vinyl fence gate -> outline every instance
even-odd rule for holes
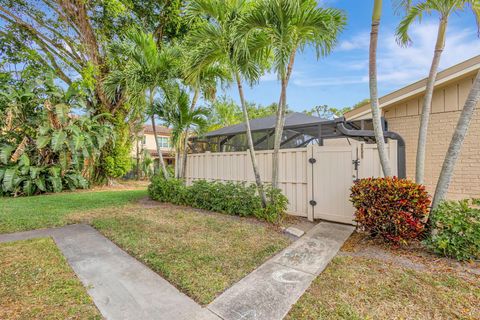
[[[353,214],[354,210],[349,200],[351,186],[356,179],[383,176],[376,144],[369,144],[352,141],[351,144],[326,146],[310,145],[304,148],[286,149],[280,150],[279,177],[279,185],[285,195],[289,199],[288,213],[297,216],[306,217],[310,220],[320,219],[349,224],[353,224]],[[236,152],[200,153],[188,155],[186,178],[188,184],[200,179],[222,181],[229,181],[255,183],[250,158],[248,152]],[[265,183],[271,182],[272,150],[256,152],[260,172],[262,179]],[[396,142],[390,140],[387,146],[393,170],[397,173],[396,160]]]

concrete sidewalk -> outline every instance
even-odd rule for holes
[[[121,249],[90,226],[81,224],[49,229],[37,230],[0,235],[0,243],[21,240],[44,237],[52,237],[83,284],[105,318],[115,320],[119,319],[212,320],[280,320],[285,316],[293,305],[310,285],[317,275],[321,273],[353,231],[354,227],[325,222],[321,222],[293,244],[255,270],[215,299],[207,308],[203,308],[154,272]]]
[[[225,320],[278,320],[283,319],[293,305],[310,285],[313,280],[321,273],[336,254],[344,242],[353,232],[354,227],[332,223],[321,222],[304,236],[227,290],[210,304],[208,308]]]
[[[218,320],[219,318],[209,311],[203,308],[191,299],[179,291],[167,281],[125,252],[93,228],[87,225],[71,225],[64,227],[0,235],[0,242],[5,242],[43,237],[52,237],[85,287],[103,316],[107,319],[130,319],[134,320],[141,319],[189,320],[193,319],[204,320]]]

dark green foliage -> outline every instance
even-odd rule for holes
[[[195,181],[189,189],[187,202],[192,206],[208,210],[241,216],[249,216],[253,215],[257,216],[262,211],[260,198],[256,196],[256,189],[255,185],[249,185],[230,182],[221,183],[219,182],[210,182],[203,180]]]
[[[475,200],[447,201],[440,203],[438,207],[432,212],[429,222],[431,227],[431,232],[425,242],[430,249],[439,254],[461,260],[469,260],[480,259],[480,199]]]
[[[269,222],[275,222],[280,221],[283,217],[287,209],[288,205],[288,200],[286,196],[282,193],[280,189],[267,188],[266,195],[269,200],[266,206],[262,211],[258,212],[256,216],[261,219],[265,220]]]
[[[373,236],[379,236],[396,245],[405,243],[410,240],[418,238],[424,231],[431,201],[429,196],[424,187],[406,179],[401,179],[388,177],[386,178],[371,178],[358,180],[351,189],[351,200],[356,210],[355,215],[355,219],[361,228],[368,232]]]
[[[151,198],[163,202],[169,202],[174,204],[183,205],[187,204],[187,189],[182,180],[176,179],[166,179],[161,175],[155,175],[152,179],[150,184],[148,188],[149,194]]]
[[[174,179],[165,180],[162,176],[158,175],[153,178],[149,188],[149,193],[152,199],[164,202],[168,202],[180,205],[186,205],[207,210],[225,213],[244,217],[249,216],[254,216],[260,219],[270,222],[277,222],[282,219],[287,208],[288,201],[281,191],[268,188],[266,190],[270,200],[266,208],[263,208],[261,200],[257,193],[255,185],[249,185],[242,183],[227,182],[225,183],[202,180],[195,181],[191,186],[186,186],[182,180]]]
[[[115,140],[110,142],[102,151],[101,162],[101,168],[107,177],[118,178],[122,177],[128,173],[132,168],[132,159],[131,157],[132,143],[130,139],[129,128],[128,124],[124,120],[124,116],[119,112],[113,122],[113,128],[115,135]]]
[[[47,76],[45,79],[0,85],[0,109],[5,115],[0,122],[0,195],[14,196],[39,194],[45,192],[59,192],[65,189],[87,188],[91,174],[100,150],[112,137],[111,126],[99,123],[106,116],[102,115],[91,117],[87,115],[76,116],[71,113],[71,109],[79,106],[82,102],[75,90],[70,89],[66,92],[55,86],[52,78]]]

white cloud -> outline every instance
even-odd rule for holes
[[[385,40],[381,43],[385,49],[380,51],[378,63],[379,73],[379,79],[394,84],[397,82],[401,85],[407,84],[413,81],[422,79],[428,75],[435,46],[437,30],[437,24],[433,23],[423,23],[425,24],[413,26],[411,34],[413,41],[412,45],[406,48],[398,46],[395,41],[395,37],[393,33],[389,33]],[[444,69],[479,54],[480,52],[480,41],[471,41],[473,35],[477,34],[475,30],[469,28],[461,29],[452,27],[448,30],[445,49],[441,58],[440,69]]]
[[[260,78],[260,81],[264,81],[262,82],[269,81],[275,81],[279,79],[274,71],[269,71]]]
[[[385,30],[380,33],[378,52],[378,70],[379,86],[400,87],[421,79],[428,75],[436,39],[437,23],[424,21],[423,23],[414,25],[411,30],[412,45],[408,47],[400,47],[396,42],[393,30]],[[356,35],[350,39],[345,40],[340,43],[338,48],[328,59],[329,64],[334,66],[337,76],[333,77],[309,77],[316,69],[308,73],[296,74],[293,81],[296,85],[305,87],[322,86],[334,86],[368,82],[368,64],[369,32],[365,31]],[[471,39],[476,35],[476,30],[469,28],[460,28],[449,25],[445,50],[441,58],[440,69],[444,69],[474,56],[480,54],[480,41]],[[337,51],[341,55],[336,55]]]
[[[348,51],[359,50],[363,50],[369,46],[369,34],[367,33],[361,33],[352,38],[344,40],[340,42],[335,50],[338,51]]]

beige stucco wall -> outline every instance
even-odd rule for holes
[[[151,150],[152,151],[156,151],[156,145],[154,135],[149,133],[145,133],[145,144],[143,145],[143,149]],[[173,149],[169,148],[160,148],[163,152],[161,153],[173,153]],[[136,146],[137,148],[136,142],[134,142],[132,148],[132,156],[136,157]],[[167,135],[160,134],[157,136],[161,137],[165,137],[169,138],[169,136]],[[142,150],[142,146],[140,146],[140,150]]]
[[[443,161],[460,113],[473,81],[473,76],[469,76],[442,87],[437,88],[434,93],[432,105],[432,110],[427,141],[427,152],[425,182],[429,192],[433,193],[441,168]],[[478,108],[470,127],[454,172],[454,176],[449,189],[448,198],[453,199],[458,199],[470,197],[480,197],[480,111]],[[406,140],[406,155],[407,177],[414,179],[415,175],[415,164],[419,124],[419,114],[422,106],[423,96],[419,96],[385,108],[384,115],[389,124],[389,130],[397,132]]]

